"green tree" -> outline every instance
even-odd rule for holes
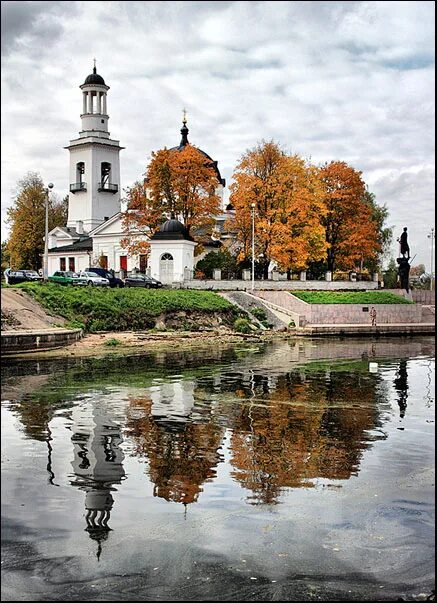
[[[13,204],[7,211],[7,221],[10,225],[10,236],[7,244],[7,248],[10,254],[10,264],[13,269],[33,269],[37,270],[42,267],[42,262],[44,251],[46,192],[46,190],[40,174],[28,172],[26,176],[17,183],[17,188]],[[60,202],[52,193],[49,198],[49,231],[58,226],[64,226],[67,219],[68,196]]]
[[[369,191],[367,187],[363,197],[363,202],[371,208],[371,219],[377,226],[378,233],[377,237],[380,248],[380,250],[376,257],[371,257],[364,260],[363,267],[368,269],[371,273],[380,271],[384,259],[386,259],[389,255],[393,237],[393,228],[385,225],[389,215],[389,212],[385,204],[381,206],[376,203],[375,195]]]
[[[387,269],[383,272],[384,284],[385,288],[392,289],[397,288],[398,276],[398,268],[395,259],[391,258],[388,264]]]

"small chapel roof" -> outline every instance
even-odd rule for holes
[[[189,235],[187,230],[185,226],[178,220],[172,217],[162,224],[158,231],[157,230],[151,238],[151,240],[186,240],[193,241],[193,238]]]

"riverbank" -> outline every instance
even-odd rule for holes
[[[31,351],[24,353],[14,352],[6,355],[8,359],[25,359],[75,357],[98,357],[115,354],[120,355],[131,355],[142,354],[151,350],[183,350],[205,348],[245,342],[252,343],[259,343],[289,337],[291,333],[265,332],[258,334],[248,334],[234,333],[225,330],[193,332],[188,331],[158,332],[132,332],[108,332],[85,335],[82,339],[68,346],[44,351]]]

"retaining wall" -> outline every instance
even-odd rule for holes
[[[255,295],[300,315],[299,326],[304,326],[308,324],[371,324],[370,313],[371,304],[309,304],[284,291],[255,291]],[[377,324],[383,324],[420,323],[422,319],[422,306],[414,304],[374,304],[377,313],[376,320]]]
[[[256,280],[254,291],[265,290],[283,291],[292,290],[328,290],[332,291],[337,290],[373,290],[378,288],[378,282],[362,281],[357,282],[345,281],[302,281],[294,280],[284,281],[262,280]],[[225,290],[245,291],[252,292],[252,284],[250,280],[202,280],[195,279],[184,281],[173,286],[188,289],[211,290]]]
[[[42,351],[65,346],[74,343],[80,339],[83,334],[82,329],[50,329],[52,330],[28,331],[5,331],[1,333],[1,351],[2,355],[13,354],[24,352],[29,352]]]

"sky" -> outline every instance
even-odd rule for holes
[[[2,239],[7,238],[6,209],[12,204],[17,184],[29,171],[39,173],[45,183],[53,182],[56,194],[62,199],[69,191],[69,156],[64,147],[79,134],[82,105],[81,85],[97,60],[97,71],[110,87],[108,94],[109,131],[121,145],[121,186],[123,190],[143,176],[152,151],[179,144],[183,108],[187,110],[189,141],[218,161],[218,166],[229,187],[239,157],[262,140],[275,140],[286,152],[295,153],[317,165],[339,159],[362,172],[362,178],[380,206],[385,204],[390,212],[387,225],[394,228],[393,258],[399,254],[396,239],[407,225],[413,265],[424,264],[429,273],[431,261],[431,229],[434,225],[435,169],[434,133],[435,81],[435,3],[426,1],[329,2],[237,1],[164,1],[160,2],[24,1],[1,2],[2,88]]]

